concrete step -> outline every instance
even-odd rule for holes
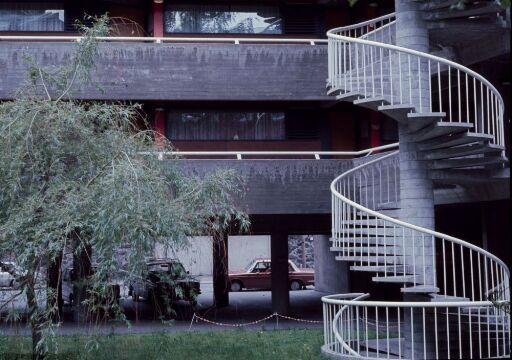
[[[336,256],[335,259],[341,261],[351,261],[355,262],[372,263],[378,263],[384,265],[400,265],[400,257],[368,256]]]
[[[498,154],[503,151],[502,147],[494,144],[484,143],[476,143],[472,144],[469,144],[448,148],[437,149],[428,151],[423,153],[423,159],[428,160],[439,160],[472,155],[483,154]]]
[[[340,94],[336,96],[336,100],[341,101],[345,101],[352,102],[357,99],[361,98],[362,96],[359,92],[353,91],[352,92],[348,92],[340,93]]]
[[[414,284],[415,282],[415,276],[413,275],[398,275],[396,276],[378,276],[372,277],[372,281],[376,282],[389,283],[407,283]]]
[[[402,233],[402,228],[397,226],[396,228],[389,227],[371,228],[360,227],[362,228],[349,228],[345,229],[345,233],[357,235],[364,235],[374,237],[401,237],[403,232]]]
[[[413,272],[412,266],[408,265],[403,266],[405,265],[371,265],[367,266],[355,265],[350,266],[350,270],[353,271],[367,272],[378,273],[406,274],[410,274]]]
[[[433,302],[460,302],[467,301],[471,300],[469,298],[452,296],[440,294],[430,294],[431,300]]]
[[[437,287],[436,287],[429,285],[417,285],[417,286],[401,288],[401,292],[404,293],[418,293],[422,294],[429,293],[437,293],[441,290]]]
[[[483,1],[479,2],[467,3],[464,9],[455,11],[451,7],[439,8],[435,10],[431,9],[425,12],[423,16],[425,20],[430,22],[435,21],[441,21],[451,19],[469,18],[476,17],[480,17],[486,15],[494,15],[499,12],[503,11],[503,7],[499,3],[495,2],[490,2]]]
[[[464,123],[442,122],[436,122],[420,130],[413,133],[410,137],[411,141],[419,142],[423,141],[437,138],[452,134],[455,134],[467,131],[473,128],[473,124]]]
[[[460,134],[453,135],[449,134],[438,138],[423,142],[418,144],[418,149],[421,151],[426,151],[445,148],[449,148],[462,145],[490,141],[494,140],[492,135],[469,132]]]
[[[369,246],[371,247],[366,246],[352,247],[354,246],[348,247],[331,247],[330,250],[333,251],[337,251],[342,252],[346,255],[347,254],[353,255],[370,254],[385,255],[402,256],[400,255],[393,255],[399,250],[391,245],[389,246]]]
[[[398,218],[400,215],[400,210],[399,208],[396,208],[392,209],[384,209],[378,210],[378,212],[384,215],[394,218]],[[365,217],[366,217],[366,213],[365,213],[358,211],[357,213],[356,211],[356,216]]]
[[[473,185],[478,184],[487,183],[492,180],[490,176],[489,170],[481,169],[450,169],[446,170],[429,170],[429,177],[435,184],[448,185]]]
[[[394,239],[391,237],[368,237],[364,238],[358,237],[347,238],[347,237],[342,240],[341,237],[338,241],[342,243],[347,246],[353,246],[351,245],[359,246],[357,245],[375,246],[379,245],[384,246],[395,246],[398,242],[398,238]]]
[[[380,219],[370,217],[367,219],[347,220],[344,221],[345,224],[350,227],[351,226],[357,227],[358,226],[371,227],[369,228],[376,227],[383,227],[390,223],[388,223]]]
[[[378,107],[378,111],[379,111],[391,118],[402,124],[407,124],[407,115],[410,113],[415,111],[415,107],[412,105],[384,105]]]
[[[442,112],[437,112],[419,113],[413,112],[407,114],[407,122],[410,132],[415,132],[420,130],[434,123],[439,122],[446,117],[446,113]]]
[[[386,98],[382,97],[366,97],[368,98],[357,99],[359,100],[354,100],[354,105],[360,106],[369,109],[373,110],[377,110],[380,106],[384,105],[389,104],[389,103]]]
[[[453,159],[437,160],[433,161],[428,165],[429,169],[435,170],[454,169],[466,168],[485,167],[491,165],[504,164],[508,163],[508,159],[503,156],[491,156],[485,157],[482,156],[478,157],[470,157]]]

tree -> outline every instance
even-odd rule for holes
[[[231,171],[219,171],[202,178],[183,173],[175,161],[163,162],[147,154],[155,151],[155,134],[149,130],[141,130],[138,124],[145,121],[139,105],[75,100],[72,91],[81,86],[91,86],[90,75],[99,48],[95,37],[108,35],[108,18],[95,18],[93,28],[80,27],[83,36],[67,66],[44,68],[28,57],[29,80],[20,88],[14,100],[0,103],[0,259],[8,258],[16,264],[14,271],[19,292],[26,297],[34,358],[43,359],[52,343],[55,317],[58,309],[56,298],[59,291],[44,288],[43,268],[59,262],[65,248],[72,242],[76,258],[94,259],[96,265],[83,288],[89,296],[79,301],[80,306],[100,304],[97,299],[108,298],[108,288],[102,280],[117,268],[116,251],[121,245],[130,247],[128,275],[135,276],[143,271],[145,258],[152,254],[155,243],[174,248],[185,245],[189,236],[220,231],[234,219],[244,228],[248,225],[247,217],[233,205],[233,196],[240,191],[240,179]],[[159,139],[158,146],[163,150],[171,150],[171,145]],[[46,292],[47,306],[41,300],[41,291]],[[123,317],[119,310],[116,316]]]

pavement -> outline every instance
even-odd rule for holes
[[[64,318],[61,324],[56,328],[56,332],[61,335],[69,335],[94,333],[98,334],[121,334],[190,331],[219,331],[243,329],[250,330],[261,330],[319,328],[323,328],[322,319],[322,308],[321,297],[328,294],[315,291],[312,286],[305,290],[290,291],[290,310],[287,315],[295,320],[273,316],[270,291],[245,291],[229,294],[230,302],[229,306],[218,309],[213,306],[213,286],[211,277],[201,277],[201,293],[198,298],[198,305],[193,308],[186,302],[176,303],[177,320],[161,321],[147,302],[133,302],[123,290],[121,303],[125,309],[125,313],[130,325],[113,321],[81,325],[71,321],[70,307],[64,307]],[[30,333],[29,328],[23,323],[10,324],[1,323],[0,328],[0,334],[9,335],[26,335]]]

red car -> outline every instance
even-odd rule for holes
[[[243,272],[237,272],[229,273],[230,291],[235,292],[241,291],[243,289],[271,289],[271,261],[268,259],[256,259],[249,264]],[[314,269],[300,269],[289,259],[289,276],[290,290],[297,290],[304,289],[309,285],[314,285]]]

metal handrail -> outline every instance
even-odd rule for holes
[[[98,40],[108,42],[148,42],[159,43],[182,42],[207,43],[231,43],[235,44],[246,43],[261,43],[270,44],[274,43],[278,44],[285,43],[308,43],[312,45],[321,44],[326,44],[328,39],[294,38],[255,38],[233,37],[131,37],[121,36],[119,37],[97,37]],[[56,40],[78,42],[83,38],[80,36],[71,36],[65,35],[61,36],[51,35],[38,36],[28,35],[0,35],[0,41],[18,41],[22,40],[31,41],[52,41]]]
[[[359,204],[345,197],[338,192],[335,187],[336,183],[343,178],[365,167],[394,156],[398,155],[398,150],[367,162],[351,169],[342,174],[333,180],[330,186],[331,193],[347,204],[357,209],[370,215],[394,224],[420,232],[422,232],[466,247],[478,252],[487,257],[492,259],[501,265],[506,271],[509,276],[510,274],[509,268],[503,261],[491,253],[479,247],[460,239],[426,228],[425,228],[399,220],[370,209]]]
[[[492,90],[499,98],[504,107],[504,101],[497,89],[484,77],[478,73],[462,65],[447,59],[442,58],[434,55],[399,46],[390,44],[382,43],[374,41],[357,38],[348,37],[332,33],[333,30],[329,30],[327,33],[328,38],[331,38],[344,41],[379,47],[404,53],[436,61],[460,70],[479,80]]]
[[[408,91],[402,87],[402,80],[411,82],[411,56],[418,58],[418,67],[421,63],[420,58],[428,63],[428,89],[425,94],[429,97],[422,105],[421,86],[419,92],[419,109],[415,110],[422,113],[425,106],[433,113],[432,92],[435,85],[430,78],[432,74],[431,63],[436,64],[438,75],[438,86],[441,93],[441,83],[440,74],[441,68],[447,67],[449,76],[452,70],[457,76],[457,88],[454,92],[453,98],[457,98],[458,109],[452,110],[451,99],[452,101],[451,76],[448,77],[449,107],[448,122],[462,122],[463,115],[468,118],[463,121],[471,124],[470,106],[469,104],[472,97],[475,103],[478,92],[482,101],[481,110],[477,110],[476,103],[471,105],[474,115],[475,132],[479,132],[477,128],[480,112],[482,117],[481,133],[492,135],[496,144],[504,148],[504,101],[500,93],[486,78],[474,71],[458,63],[433,55],[419,51],[383,42],[365,39],[362,33],[364,29],[368,30],[368,24],[377,24],[377,19],[346,27],[337,28],[328,31],[327,36],[330,41],[329,48],[336,60],[332,65],[330,59],[328,83],[335,88],[339,88],[336,78],[341,75],[345,76],[345,86],[347,81],[346,77],[350,76],[350,89],[352,89],[352,80],[360,81],[360,72],[365,71],[365,66],[371,66],[372,72],[375,64],[370,61],[366,62],[364,52],[365,46],[371,49],[366,52],[372,54],[372,48],[380,49],[381,53],[386,50],[390,56],[392,51],[398,54],[398,63],[402,54],[405,61],[406,56],[409,62],[409,72],[408,77],[404,76],[403,80],[399,63],[394,75],[400,78],[400,95],[391,93],[391,103],[405,104],[402,93]],[[334,50],[340,51],[336,42],[340,42],[344,45],[349,44],[355,46],[359,45],[364,54],[358,58],[357,47],[355,51],[355,66],[348,71],[342,72],[336,69],[346,65],[340,60],[346,61],[347,54],[343,51],[343,60],[341,54],[336,54]],[[484,102],[485,102],[487,125],[487,131],[485,130],[484,113]],[[390,19],[396,15],[392,13],[379,19]],[[354,60],[350,50],[348,50],[348,62]],[[418,68],[417,81],[421,81],[421,72]],[[438,105],[439,112],[443,112],[441,99]],[[375,92],[374,80],[372,80],[372,92]],[[368,90],[364,84],[364,98]],[[361,35],[357,33],[354,29],[361,29]],[[380,59],[381,73],[382,78],[382,59]],[[389,65],[392,69],[391,59],[388,59]],[[393,70],[390,70],[389,76],[392,77]],[[465,94],[461,94],[461,88],[465,90]],[[465,95],[465,103],[460,99]],[[393,79],[390,79],[390,85],[393,86]],[[478,91],[476,81],[480,82]],[[473,90],[469,90],[472,81]],[[458,112],[458,121],[454,117]],[[384,88],[381,83],[382,93]],[[398,101],[392,100],[399,97]],[[362,66],[358,63],[362,60]],[[412,96],[409,89],[409,97]],[[358,71],[354,75],[353,71]]]
[[[364,28],[365,26],[372,25],[378,22],[382,22],[386,20],[390,20],[396,16],[395,12],[388,14],[372,19],[366,21],[351,25],[331,29],[326,33],[328,34],[332,32],[345,31],[353,30],[361,28]]]
[[[367,156],[379,151],[394,149],[398,148],[399,144],[397,143],[393,143],[372,148],[356,151],[178,151],[160,151],[148,152],[150,151],[138,152],[142,155],[155,155],[161,158],[164,156],[236,156],[238,160],[242,160],[242,156],[314,156],[318,161],[321,156],[353,156],[355,157],[364,155]]]

